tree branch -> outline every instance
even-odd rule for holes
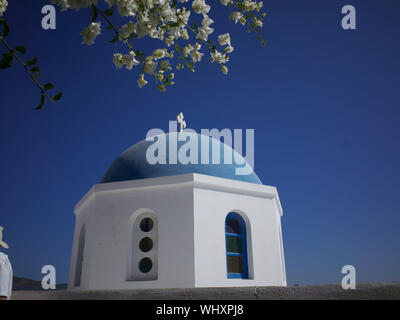
[[[0,36],[0,40],[5,46],[9,51],[17,60],[24,68],[31,78],[32,80],[40,90],[42,95],[46,96],[52,103],[56,103],[55,102],[46,92],[44,88],[37,80],[34,74],[30,71],[28,67],[18,56],[15,52],[16,51],[12,49],[4,39],[4,38]]]

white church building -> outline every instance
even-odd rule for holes
[[[282,208],[276,187],[263,185],[254,171],[249,175],[236,175],[236,163],[226,164],[182,164],[170,162],[171,154],[167,155],[166,164],[150,164],[145,154],[153,141],[143,140],[124,152],[112,163],[99,184],[95,184],[75,206],[76,221],[68,289],[76,290],[219,287],[264,286],[286,286],[285,266],[281,224]],[[233,149],[221,142],[198,134],[184,132],[188,138],[198,140],[198,154],[202,153],[205,140],[212,152],[220,150],[222,159],[225,151]],[[156,136],[157,141],[165,141],[168,151],[174,143],[179,149],[184,143],[178,136],[183,134],[174,132]]]

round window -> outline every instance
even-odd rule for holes
[[[153,220],[150,218],[144,218],[140,223],[140,229],[144,232],[148,232],[152,230],[153,228]]]
[[[150,251],[153,247],[153,242],[151,238],[147,237],[146,237],[142,239],[141,238],[139,245],[140,250],[144,252],[146,252]]]
[[[143,258],[139,263],[139,270],[143,273],[147,273],[151,271],[153,264],[151,259],[146,257],[147,258]]]

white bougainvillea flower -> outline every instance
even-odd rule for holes
[[[172,68],[169,61],[168,60],[164,60],[160,62],[160,69],[164,72],[168,70],[171,70]]]
[[[257,9],[257,2],[253,1],[245,1],[244,5],[246,10],[249,11],[253,11]]]
[[[235,21],[235,23],[240,22],[240,20],[244,17],[242,13],[240,12],[232,12],[230,16],[230,20],[231,19]]]
[[[124,25],[120,28],[121,36],[124,39],[128,39],[133,33],[134,35],[135,30],[135,26],[132,20],[128,24]]]
[[[194,50],[194,47],[190,44],[184,47],[186,48],[183,49],[183,53],[184,57],[188,57],[190,53]]]
[[[123,55],[122,59],[124,64],[125,64],[127,70],[130,70],[134,67],[132,66],[136,66],[140,64],[140,62],[135,59],[135,53],[132,51],[129,52],[131,53],[124,55]]]
[[[229,61],[229,57],[225,54],[222,53],[217,50],[216,50],[211,53],[211,63],[216,62],[220,64],[223,64]]]
[[[70,6],[69,5],[69,1],[67,0],[51,0],[52,5],[53,4],[56,4],[60,6],[61,7],[61,11],[63,11],[67,10]]]
[[[198,28],[199,33],[198,34],[198,38],[204,41],[207,41],[210,34],[213,33],[214,29],[209,26],[213,23],[215,22],[205,14],[204,17],[202,21],[202,26]]]
[[[263,25],[263,22],[260,20],[256,18],[254,18],[254,22],[255,26],[260,27],[264,26]]]
[[[144,78],[144,74],[141,74],[139,79],[137,81],[139,88],[142,88],[144,86],[148,83]]]
[[[198,43],[196,43],[194,48],[190,53],[190,55],[193,61],[196,62],[200,62],[204,54],[199,52],[200,48],[201,50],[201,45]]]
[[[171,46],[173,43],[174,45],[175,37],[172,35],[170,35],[164,39],[164,41],[167,46]]]
[[[143,70],[144,72],[149,74],[153,74],[156,69],[158,65],[158,63],[154,61],[152,57],[150,56],[151,57],[147,57],[145,61]]]
[[[8,5],[8,4],[7,0],[0,0],[0,16],[2,16],[6,10]]]
[[[154,60],[158,60],[164,58],[167,54],[168,56],[168,51],[165,49],[156,49],[155,51],[154,49],[152,56]]]
[[[82,33],[83,40],[82,42],[83,44],[92,45],[94,42],[97,36],[101,34],[101,22],[93,22],[87,26]]]
[[[123,59],[123,55],[119,53],[115,53],[113,58],[113,62],[117,69],[118,69],[122,68],[124,64]]]
[[[184,40],[188,40],[189,39],[189,35],[187,29],[182,29],[180,33],[180,35]]]
[[[225,52],[228,54],[232,53],[234,50],[234,48],[233,47],[229,45],[230,46],[228,46],[225,48]]]
[[[134,52],[132,51],[129,52],[131,53],[124,55],[123,55],[120,53],[115,53],[113,58],[113,62],[117,69],[121,68],[125,65],[127,70],[131,70],[134,66],[136,66],[140,64],[139,60],[138,62],[135,57],[136,57]]]
[[[223,46],[228,45],[230,46],[231,45],[231,41],[229,33],[224,33],[226,34],[223,34],[218,37],[218,41],[219,45]]]
[[[176,16],[175,12],[170,6],[169,2],[163,1],[166,3],[160,3],[160,5],[157,11],[157,12],[161,17],[163,20],[163,22],[172,22],[170,21],[176,22]]]
[[[148,84],[143,75],[148,74],[154,76],[157,87],[160,91],[164,92],[168,86],[173,84],[174,74],[170,71],[174,68],[181,70],[185,68],[195,71],[195,63],[200,62],[205,53],[200,52],[202,46],[209,50],[212,63],[217,62],[220,66],[223,74],[228,75],[228,68],[225,64],[229,61],[229,54],[234,51],[229,33],[220,34],[216,39],[211,39],[214,29],[210,26],[215,22],[209,15],[212,7],[208,4],[209,0],[103,0],[112,8],[117,8],[120,16],[130,18],[121,26],[114,26],[113,11],[102,11],[104,8],[97,8],[97,4],[101,5],[103,1],[93,0],[50,0],[52,4],[57,4],[62,10],[87,8],[93,5],[91,23],[82,31],[83,43],[89,45],[93,44],[97,36],[101,34],[101,23],[95,20],[106,21],[108,29],[115,31],[114,38],[110,42],[115,43],[115,47],[119,52],[121,44],[125,51],[121,53],[114,53],[112,60],[117,69],[125,67],[130,71],[134,66],[141,65],[141,76],[137,81],[140,88]],[[237,8],[235,12],[231,12],[229,18],[235,22],[244,25],[248,24],[250,30],[258,32],[263,25],[265,13],[257,14],[263,6],[263,2],[255,0],[218,0],[222,5],[231,8]],[[158,45],[154,48],[167,47],[163,49],[154,49],[149,56],[147,48],[145,53],[140,50],[134,51],[137,45],[135,40],[147,37],[163,42],[162,46]],[[4,13],[8,4],[7,0],[0,0],[0,15]],[[258,39],[265,45],[264,37],[258,33]],[[174,55],[174,49],[180,61],[173,61]],[[219,44],[224,50],[218,51],[216,48]],[[195,14],[191,15],[192,10]]]
[[[205,0],[194,0],[192,4],[192,9],[193,9],[195,13],[200,14],[205,14],[209,13],[211,7],[205,3]]]
[[[137,0],[105,0],[109,5],[110,7],[114,5],[116,5],[118,9],[118,13],[123,17],[131,16],[135,16],[137,13],[139,9],[139,4]]]

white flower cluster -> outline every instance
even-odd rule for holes
[[[194,72],[194,64],[200,62],[205,54],[200,51],[204,44],[210,51],[211,61],[220,64],[222,73],[227,75],[228,69],[225,65],[229,60],[229,55],[234,49],[231,44],[230,34],[226,33],[219,35],[217,44],[213,45],[209,37],[215,30],[210,26],[215,22],[208,16],[212,7],[203,0],[103,0],[111,7],[116,7],[120,16],[126,17],[130,20],[119,29],[109,24],[108,29],[112,29],[118,34],[114,40],[119,40],[128,46],[128,54],[114,53],[113,62],[118,69],[124,67],[129,70],[136,66],[141,65],[142,72],[137,82],[139,87],[145,86],[147,82],[144,78],[144,74],[149,74],[154,76],[157,82],[162,84],[157,86],[161,91],[165,91],[166,86],[174,83],[171,63],[168,59],[172,60],[174,56],[174,51],[167,48],[172,46],[177,52],[179,64],[175,67],[179,70],[186,66]],[[221,4],[238,10],[231,13],[230,18],[235,21],[245,25],[250,16],[254,26],[262,26],[262,21],[255,16],[247,15],[251,12],[259,12],[263,6],[262,2],[246,0],[220,0]],[[148,37],[162,41],[166,47],[154,50],[151,55],[146,56],[131,45],[130,39],[138,39]],[[98,0],[51,0],[51,2],[60,6],[62,10],[72,9],[77,10],[94,5],[98,13],[103,13],[96,7],[100,4]],[[94,20],[82,31],[83,43],[89,45],[93,44],[97,36],[101,34],[101,23]],[[190,41],[190,33],[192,37],[192,43],[181,47],[177,40]],[[225,48],[219,51],[217,45]],[[197,19],[198,23],[192,22]],[[0,0],[0,4],[5,1]]]
[[[65,11],[66,10],[70,7],[69,5],[69,1],[67,0],[50,0],[52,4],[56,4],[60,6],[61,7],[61,11]]]
[[[0,0],[0,16],[2,16],[6,10],[8,5],[8,1],[6,0]]]
[[[244,0],[242,3],[243,7],[245,11],[249,12],[253,11],[258,12],[263,8],[263,3],[262,1],[258,2],[256,1]],[[235,21],[235,24],[239,22],[243,25],[245,25],[247,21],[247,20],[243,12],[237,11],[231,13],[230,18],[230,19]],[[263,24],[262,20],[258,18],[254,18],[253,21],[256,27],[261,27],[264,25]],[[220,0],[221,4],[225,6],[229,5],[234,1],[230,0]]]
[[[94,42],[97,36],[101,34],[101,22],[95,23],[97,22],[92,22],[86,27],[82,33],[83,40],[82,42],[83,44],[92,45]]]

